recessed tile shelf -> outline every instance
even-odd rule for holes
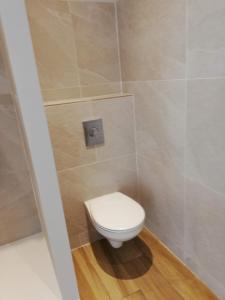
[[[94,101],[110,99],[117,98],[125,97],[129,96],[133,96],[132,94],[128,93],[122,93],[124,94],[118,93],[120,94],[112,94],[97,96],[88,97],[80,98],[74,98],[58,100],[54,101],[50,101],[44,102],[44,105],[45,107],[50,106],[66,104],[69,104],[79,102],[85,102]]]
[[[78,99],[74,98],[58,101],[48,103],[45,107],[53,148],[62,196],[71,248],[77,247],[89,241],[98,238],[95,233],[89,236],[88,225],[83,202],[91,198],[94,198],[115,191],[120,191],[135,199],[137,196],[137,182],[135,148],[134,119],[134,107],[133,103],[134,97],[129,94],[124,94],[119,93]],[[84,138],[83,121],[102,119],[104,130],[104,144],[96,147],[86,147]]]

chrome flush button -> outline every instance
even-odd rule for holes
[[[98,119],[96,120],[84,121],[83,124],[84,131],[85,137],[85,142],[87,147],[104,144],[104,139],[103,124],[102,119]]]

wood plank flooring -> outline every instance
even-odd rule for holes
[[[122,248],[118,249],[113,249],[106,240],[101,240],[74,250],[73,255],[74,263],[77,276],[81,300],[171,300],[218,300],[218,298],[197,278],[148,230],[144,229],[138,237],[124,244]]]

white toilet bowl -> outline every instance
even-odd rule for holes
[[[119,192],[114,192],[116,193],[109,194],[96,198],[86,201],[85,205],[87,209],[92,223],[96,230],[103,236],[107,239],[114,248],[118,248],[122,246],[123,242],[131,239],[138,235],[142,229],[144,225],[145,215],[144,209],[137,202],[125,195]]]

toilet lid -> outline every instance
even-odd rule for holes
[[[128,230],[135,227],[139,225],[144,221],[145,217],[145,213],[143,208],[135,201],[122,193],[116,192],[116,193],[105,195],[101,197],[93,199],[88,201],[89,203],[90,213],[95,222],[100,226],[108,230]]]

